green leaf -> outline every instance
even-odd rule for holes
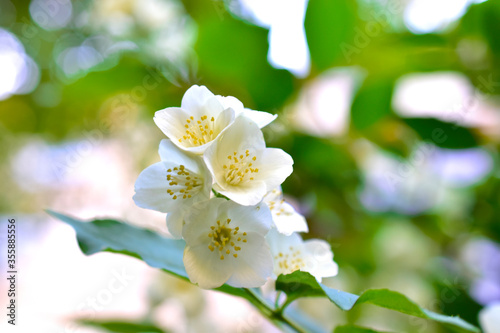
[[[125,254],[142,260],[152,267],[159,268],[189,282],[182,260],[185,244],[183,240],[168,239],[149,230],[143,229],[124,223],[110,219],[85,222],[63,214],[47,210],[50,215],[70,225],[75,229],[79,246],[83,253],[89,255],[104,251]],[[242,288],[235,288],[227,285],[223,285],[215,290],[246,299],[256,307],[262,310],[263,302],[268,303],[259,297],[252,296],[253,293]],[[308,328],[308,332],[319,332],[314,327],[310,328],[306,317],[301,316],[301,324]],[[110,327],[116,327],[115,322]],[[130,332],[125,330],[116,332]]]
[[[420,135],[421,139],[429,141],[442,148],[457,149],[476,147],[478,144],[476,137],[470,130],[450,122],[444,122],[436,119],[428,118],[407,118],[403,120]]]
[[[203,79],[201,83],[211,86],[215,94],[238,96],[246,106],[260,110],[271,111],[282,106],[294,92],[294,80],[290,72],[273,68],[268,62],[267,57],[269,45],[268,40],[268,30],[233,18],[229,15],[225,15],[223,21],[218,17],[198,21],[200,28],[195,48],[199,61],[199,75]]]
[[[432,312],[424,309],[419,306],[400,293],[385,289],[375,289],[367,290],[359,296],[331,288],[317,282],[315,278],[307,272],[296,271],[288,275],[280,275],[276,282],[276,289],[285,292],[288,297],[285,306],[294,300],[300,297],[313,297],[322,296],[328,298],[341,309],[347,311],[363,303],[368,303],[413,316],[426,319],[433,320],[459,332],[481,332],[477,328],[458,317],[451,317]]]
[[[84,254],[89,255],[104,251],[125,254],[142,260],[152,267],[162,269],[185,280],[189,281],[182,259],[185,243],[183,240],[168,239],[154,232],[117,221],[108,219],[104,220],[96,220],[88,222],[82,221],[63,214],[48,210],[47,212],[54,217],[70,225],[75,229],[79,246]],[[242,289],[224,285],[214,290],[216,290],[247,299],[254,302]]]
[[[378,77],[375,79],[368,80],[361,88],[354,100],[351,111],[352,122],[353,126],[359,130],[364,130],[377,122],[382,118],[390,114],[391,114],[391,104],[394,81],[393,79],[385,79]]]
[[[384,333],[380,331],[377,331],[367,328],[360,327],[352,325],[344,325],[342,326],[338,326],[334,331],[334,333]]]
[[[301,297],[327,297],[339,307],[343,310],[350,310],[358,298],[359,296],[330,288],[325,286],[326,290],[324,289],[322,284],[318,283],[316,279],[307,272],[296,271],[290,274],[278,276],[276,283],[276,290],[281,290],[287,294],[287,298],[286,305]]]
[[[166,333],[163,330],[155,326],[150,325],[146,324],[141,324],[118,321],[97,321],[86,320],[78,322],[83,325],[95,327],[107,330],[107,331],[115,333]]]
[[[349,49],[354,47],[352,40],[356,32],[355,28],[356,18],[355,14],[357,9],[354,1],[310,0],[307,8],[304,25],[308,44],[311,55],[311,59],[314,64],[320,71],[328,68],[339,62],[343,58],[350,63],[349,53]]]

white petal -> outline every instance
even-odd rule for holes
[[[167,166],[174,168],[182,165],[191,172],[196,174],[197,177],[203,181],[203,187],[197,197],[192,200],[194,202],[210,199],[212,183],[212,178],[210,173],[203,160],[200,156],[192,155],[181,150],[177,147],[169,140],[163,139],[160,144],[159,151],[160,158],[165,162]]]
[[[178,108],[166,108],[155,113],[154,120],[156,124],[162,131],[172,142],[174,144],[181,149],[196,154],[202,154],[205,150],[212,142],[211,141],[199,146],[194,146],[188,141],[184,140],[184,136],[186,135],[186,130],[185,125],[187,120],[191,116],[183,110]]]
[[[187,90],[183,97],[181,104],[181,108],[188,114],[194,117],[197,121],[201,116],[216,117],[225,109],[213,93],[208,90],[205,86],[200,86],[194,85]]]
[[[256,164],[260,171],[254,176],[256,180],[261,180],[265,182],[267,187],[267,191],[271,190],[283,183],[286,178],[293,172],[293,160],[289,154],[280,149],[272,148],[266,148],[262,154],[260,159],[258,159]]]
[[[238,117],[225,131],[204,153],[204,159],[216,182],[215,189],[229,198],[243,205],[254,205],[261,201],[267,191],[266,186],[257,180],[249,180],[250,176],[244,181],[238,184],[232,184],[228,183],[227,174],[228,170],[228,156],[245,156],[248,149],[250,156],[254,156],[258,161],[265,147],[265,143],[262,133],[255,123],[250,120],[243,117]],[[249,161],[253,163],[249,156]]]
[[[197,283],[201,288],[208,289],[219,287],[227,281],[231,275],[232,271],[231,266],[228,261],[221,260],[215,252],[210,252],[206,245],[199,245],[194,247],[186,246],[184,253],[183,261],[188,275],[192,283]]]
[[[221,135],[224,131],[228,129],[230,124],[231,125],[234,121],[235,117],[235,113],[233,109],[225,109],[224,111],[220,112],[215,121],[215,132],[219,133],[217,137]]]
[[[273,269],[273,263],[271,253],[268,245],[265,241],[264,237],[256,233],[249,233],[247,236],[247,246],[238,253],[238,258],[233,260],[235,270],[233,274],[227,282],[227,284],[236,287],[248,288],[259,287],[266,283],[267,278],[271,276]]]
[[[479,321],[484,332],[485,333],[500,333],[500,302],[495,302],[490,304],[484,308],[479,312]]]
[[[263,200],[270,208],[273,216],[274,224],[278,231],[286,235],[290,235],[295,232],[308,232],[308,227],[306,219],[300,214],[296,212],[294,208],[283,200],[283,194],[280,185],[267,193]]]
[[[227,201],[220,206],[220,210],[226,211],[228,216],[232,219],[231,225],[234,227],[239,227],[241,230],[256,233],[265,236],[272,226],[272,216],[270,210],[265,204],[261,203],[255,206],[242,206],[230,201]]]
[[[217,219],[219,212],[219,206],[228,201],[221,198],[213,198],[209,200],[200,202],[191,207],[184,217],[185,225],[183,229],[182,235],[188,245],[195,246],[206,243],[206,236],[210,231],[210,227]]]
[[[224,188],[214,183],[213,187],[216,191],[232,200],[241,205],[248,206],[256,205],[261,201],[266,192],[266,184],[262,181],[252,181],[242,186],[233,186],[226,183]]]
[[[225,109],[215,96],[205,87],[193,86],[184,95],[181,108],[168,108],[156,112],[154,120],[157,125],[174,144],[180,148],[196,154],[202,154],[211,143],[234,119],[234,111],[229,111],[219,117]],[[213,129],[213,133],[211,136],[200,133],[197,123],[203,126],[212,126],[211,118],[217,119],[213,125],[218,127]],[[194,136],[198,141],[192,140],[188,138],[194,132]],[[206,127],[208,132],[210,127]],[[207,141],[202,144],[203,140]]]
[[[259,151],[265,149],[265,141],[262,132],[254,122],[244,117],[237,117],[234,122],[221,136],[213,145],[217,145],[218,157],[221,158],[226,158],[229,154],[245,152],[245,150],[250,149],[254,151]]]
[[[299,234],[295,233],[289,236],[284,235],[280,233],[275,229],[271,229],[267,235],[266,238],[268,241],[273,256],[277,256],[280,252],[285,253],[289,252],[290,247],[302,248],[303,244],[302,239]]]
[[[183,151],[173,144],[171,140],[163,139],[160,144],[159,149],[159,154],[162,161],[174,163],[178,165],[176,166],[183,165],[188,169],[199,174],[205,171],[200,166],[204,165],[200,158],[200,157],[187,154]]]
[[[191,115],[196,116],[202,116],[197,113],[198,110],[203,109],[208,100],[215,96],[209,89],[204,86],[194,85],[188,89],[185,93],[182,99],[181,106],[183,110],[190,112]]]
[[[268,241],[274,261],[273,278],[275,278],[281,274],[288,274],[292,272],[291,262],[290,264],[288,257],[292,257],[292,253],[299,252],[299,258],[304,260],[304,249],[303,242],[300,236],[296,233],[289,236],[286,236],[280,233],[275,229],[271,229],[266,237]],[[287,266],[286,268],[282,266],[283,262],[286,262]]]
[[[215,97],[213,97],[208,99],[203,107],[198,110],[199,116],[199,117],[204,116],[206,116],[210,118],[213,117],[217,118],[225,109]]]
[[[260,128],[262,128],[266,126],[277,118],[277,116],[267,112],[251,110],[249,109],[245,109],[242,113],[242,115],[250,119],[255,122],[258,126]]]
[[[252,110],[244,107],[243,103],[236,98],[231,96],[224,97],[224,96],[217,95],[216,97],[223,106],[225,108],[232,108],[236,112],[236,116],[242,115],[250,119],[256,123],[259,128],[263,128],[277,118],[277,116],[266,112]]]
[[[181,139],[185,133],[184,128],[184,124],[186,120],[190,117],[185,111],[179,108],[174,107],[170,107],[165,109],[155,112],[154,121],[163,133],[176,145],[182,149],[186,148],[184,141],[179,143],[179,139]]]
[[[308,240],[304,243],[304,247],[307,253],[306,259],[306,267],[301,270],[309,272],[319,280],[320,282],[322,277],[329,277],[334,276],[338,274],[338,266],[333,260],[333,254],[331,250],[330,245],[325,241],[317,239]]]
[[[308,227],[306,219],[300,214],[296,212],[292,206],[285,202],[279,204],[280,209],[283,209],[283,211],[278,211],[277,208],[273,209],[273,220],[278,231],[286,235],[290,235],[295,232],[308,232]]]
[[[188,155],[180,150],[168,140],[161,140],[159,151],[162,161],[147,168],[140,174],[135,184],[135,191],[134,200],[139,207],[156,210],[163,212],[171,212],[175,210],[190,206],[196,202],[209,199],[210,195],[212,179],[208,170],[200,157]],[[181,168],[181,165],[193,180],[191,180],[170,185],[171,182],[167,178],[173,175],[175,177],[183,177],[175,174],[177,168]],[[193,182],[195,177],[198,178],[197,182],[199,186],[187,193],[187,182]],[[176,192],[173,194],[168,192],[170,191]],[[184,193],[180,193],[181,189]]]
[[[322,278],[336,276],[338,273],[338,265],[335,261],[331,260],[333,261],[323,263],[321,267],[320,265],[317,269],[309,271],[310,274],[314,276],[317,280],[317,281],[321,283],[322,282]],[[302,269],[303,271],[307,271],[306,269]]]
[[[181,186],[172,187],[167,180],[167,170],[178,166],[178,164],[170,162],[159,162],[154,164],[142,171],[135,183],[135,194],[132,198],[138,207],[155,210],[165,213],[191,206],[195,202],[208,199],[210,188],[206,185],[209,180],[203,179],[205,186],[197,192],[192,192],[192,198],[184,198],[178,193],[175,194],[176,200],[173,195],[169,195],[167,189],[173,189],[177,191],[183,187]],[[208,174],[204,176],[210,178]]]
[[[218,156],[220,155],[222,158],[222,153],[219,153],[218,144],[218,139],[204,151],[203,158],[205,163],[216,183],[220,183],[224,184],[225,182],[224,172],[222,159]]]
[[[166,191],[168,187],[168,183],[166,179],[167,168],[164,162],[160,162],[150,166],[141,172],[135,184],[135,194],[132,198],[138,207],[155,210],[162,212],[167,212],[173,210],[177,204],[172,200]]]
[[[186,148],[180,147],[182,148],[188,152],[191,153],[195,154],[202,155],[207,148],[212,144],[212,141],[199,146],[198,146],[184,147]]]
[[[231,96],[223,96],[217,95],[216,97],[221,104],[224,108],[224,109],[231,108],[236,112],[236,115],[239,115],[244,110],[244,106],[243,103],[236,98]]]
[[[241,206],[233,202],[217,198],[194,205],[186,215],[183,235],[187,245],[184,260],[188,274],[192,282],[198,283],[202,288],[211,288],[219,286],[229,279],[228,284],[240,287],[254,287],[261,286],[272,273],[272,260],[269,249],[264,237],[270,228],[272,221],[271,213],[265,204],[252,207]],[[212,247],[218,232],[224,232],[226,238],[225,243]]]
[[[177,209],[167,214],[166,219],[167,228],[170,233],[174,238],[179,239],[182,237],[182,231],[184,223],[184,216],[186,212],[185,210],[181,209]]]
[[[281,186],[277,186],[277,187],[269,191],[263,199],[264,201],[265,202],[269,204],[271,202],[278,202],[282,200],[283,199],[283,195],[282,191]]]

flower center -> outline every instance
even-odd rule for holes
[[[258,173],[259,169],[257,168],[252,168],[253,164],[252,162],[256,161],[256,156],[250,156],[249,150],[245,150],[245,154],[240,154],[239,157],[237,151],[227,157],[230,162],[222,166],[225,171],[226,182],[232,185],[237,185],[245,181],[254,180],[253,173]]]
[[[188,169],[186,169],[184,165],[180,165],[179,167],[175,167],[167,170],[167,179],[169,187],[166,192],[175,200],[178,198],[186,199],[191,197],[199,192],[202,188],[202,180],[195,176],[190,173]]]
[[[245,232],[240,233],[239,227],[231,228],[228,226],[232,219],[228,219],[222,223],[218,220],[216,225],[210,227],[212,231],[208,235],[210,242],[208,246],[211,252],[218,250],[220,256],[220,260],[224,260],[224,254],[229,255],[231,254],[231,250],[233,250],[233,257],[237,259],[238,255],[236,252],[240,251],[242,243],[247,243],[247,239],[243,238],[248,234]]]
[[[180,142],[185,142],[193,146],[200,146],[209,142],[213,140],[217,135],[214,130],[215,128],[215,120],[213,116],[209,121],[207,115],[203,115],[197,120],[192,116],[186,120],[185,126],[185,133],[182,137],[177,140]]]
[[[300,250],[296,250],[290,245],[290,252],[284,253],[279,251],[278,255],[274,256],[275,261],[279,263],[278,264],[282,274],[288,274],[300,269],[306,266],[302,258]]]

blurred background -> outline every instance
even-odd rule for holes
[[[245,302],[216,292],[204,291],[146,266],[136,259],[107,253],[86,257],[81,254],[72,229],[48,217],[42,210],[48,208],[83,218],[109,216],[167,234],[164,215],[136,207],[132,200],[134,181],[143,168],[158,161],[157,147],[164,136],[151,120],[156,110],[179,105],[185,90],[193,84],[203,84],[216,94],[237,96],[249,108],[279,114],[278,119],[264,130],[268,146],[285,149],[295,159],[294,172],[282,186],[287,197],[308,220],[311,232],[305,238],[323,238],[330,243],[340,267],[339,276],[325,280],[327,285],[357,294],[368,288],[389,288],[400,291],[428,309],[463,318],[478,326],[478,312],[485,306],[500,301],[500,176],[498,165],[500,127],[500,1],[450,0],[182,0],[48,0],[16,1],[0,0],[0,174],[2,181],[0,234],[5,245],[8,218],[16,218],[18,229],[19,310],[17,332],[277,332]],[[325,300],[309,299],[296,304],[328,331],[338,324],[351,323],[394,332],[447,332],[436,324],[368,306],[344,313]],[[1,276],[0,289],[7,287],[5,275]],[[3,291],[0,297],[2,307],[8,299]],[[5,274],[5,260],[2,256],[1,274]]]

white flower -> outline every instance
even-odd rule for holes
[[[494,303],[487,306],[479,312],[479,321],[484,332],[485,333],[500,333],[500,303]]]
[[[200,157],[193,155],[189,155],[180,150],[168,140],[162,140],[159,149],[159,154],[162,161],[154,164],[142,171],[135,184],[135,194],[133,198],[137,206],[166,213],[175,212],[171,214],[177,214],[198,201],[206,200],[210,198],[212,179],[208,170]],[[182,227],[182,218],[171,219],[172,223],[166,223],[171,234],[175,237],[180,238]]]
[[[242,206],[228,200],[217,198],[213,198],[208,201],[201,202],[193,206],[185,217],[185,225],[182,233],[186,243],[183,259],[186,270],[191,281],[206,289],[218,287],[225,283],[232,286],[249,288],[262,286],[272,273],[272,257],[264,236],[271,229],[272,220],[271,213],[264,203],[256,206]]]
[[[195,153],[201,154],[213,140],[219,136],[225,128],[234,121],[234,111],[230,108],[225,109],[215,96],[205,86],[194,86],[188,89],[184,95],[181,104],[181,108],[171,107],[155,112],[154,120],[157,125],[172,142],[182,149]]]
[[[308,232],[308,226],[305,218],[301,214],[297,213],[291,205],[285,202],[280,185],[278,187],[272,190],[265,195],[262,201],[267,204],[271,211],[276,229],[281,233],[289,236],[294,232]]]
[[[333,254],[328,243],[322,240],[314,239],[303,241],[299,234],[295,233],[289,236],[281,234],[275,230],[271,230],[267,236],[274,262],[274,269],[273,273],[277,276],[281,274],[289,274],[297,270],[308,272],[316,278],[320,283],[323,277],[329,277],[337,275],[338,271],[338,266],[333,260]]]
[[[202,154],[212,142],[220,136],[224,131],[234,120],[236,116],[243,115],[262,126],[266,125],[276,117],[268,113],[245,109],[240,101],[233,97],[228,97],[216,96],[204,86],[200,86],[194,85],[187,90],[182,99],[181,108],[171,107],[156,112],[154,120],[157,125],[169,139],[181,149],[198,154]]]
[[[281,149],[266,148],[263,135],[257,124],[245,117],[238,117],[230,127],[205,151],[204,159],[215,180],[214,189],[237,203],[244,205],[254,205],[260,202],[266,193],[279,185],[292,173],[293,159]]]

